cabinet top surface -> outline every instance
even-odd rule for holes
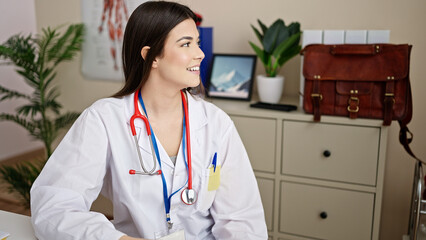
[[[285,103],[288,104],[296,105],[298,110],[289,112],[265,109],[256,108],[250,107],[251,102],[234,100],[230,100],[216,99],[206,98],[206,100],[214,104],[223,110],[227,113],[231,115],[238,115],[248,117],[254,117],[271,118],[281,120],[287,120],[304,121],[313,122],[313,114],[305,114],[301,106],[299,106],[297,99],[290,99]],[[354,125],[369,126],[376,126],[381,127],[383,121],[379,119],[350,119],[347,117],[337,116],[333,116],[321,115],[321,123],[344,124]]]

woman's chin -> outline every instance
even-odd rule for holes
[[[196,78],[198,79],[193,79],[188,82],[188,86],[186,87],[191,87],[193,88],[199,86],[201,82],[200,77]]]

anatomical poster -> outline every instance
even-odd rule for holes
[[[82,74],[88,79],[120,81],[124,80],[124,75],[122,69],[121,52],[124,33],[127,21],[134,9],[147,0],[81,0],[82,16],[82,20],[85,26],[85,39],[82,48]]]

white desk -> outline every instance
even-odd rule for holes
[[[10,233],[10,236],[6,240],[36,240],[36,237],[34,235],[34,231],[32,227],[31,221],[29,216],[22,215],[9,212],[0,210],[0,230]]]

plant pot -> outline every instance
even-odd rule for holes
[[[276,104],[280,101],[282,94],[284,83],[284,76],[268,77],[267,77],[263,75],[258,75],[257,78],[257,87],[258,91],[259,99],[262,102],[274,104]]]

